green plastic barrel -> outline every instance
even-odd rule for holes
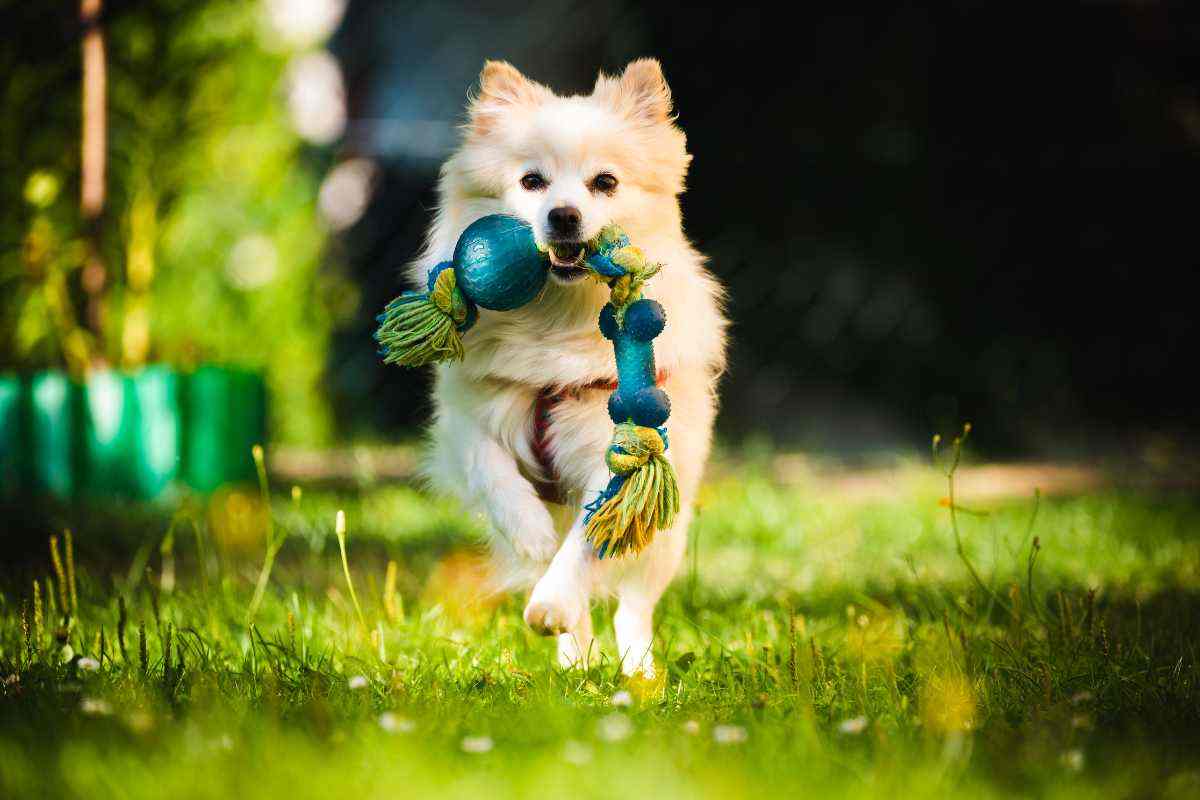
[[[24,459],[26,488],[38,494],[49,494],[62,498],[70,497],[76,488],[75,471],[75,408],[79,395],[79,387],[62,372],[43,372],[32,376],[29,382],[24,419],[26,448]]]
[[[65,499],[80,495],[152,499],[179,482],[206,493],[228,483],[254,481],[256,472],[250,449],[266,435],[266,392],[261,375],[243,370],[208,365],[186,375],[163,366],[152,366],[133,373],[105,370],[91,372],[81,385],[62,372],[48,371],[26,378],[0,374],[0,497],[19,493],[48,494]]]
[[[90,372],[82,389],[79,430],[79,489],[89,495],[115,495],[138,499],[154,499],[178,477],[181,464],[181,435],[179,415],[179,376],[173,371],[163,366],[153,366],[131,373],[104,370]]]
[[[21,487],[22,459],[21,426],[23,387],[20,378],[14,375],[0,375],[0,498],[15,495]]]
[[[262,377],[252,372],[222,367],[206,366],[198,369],[187,378],[183,395],[184,441],[184,478],[189,486],[203,492],[212,491],[225,483],[255,480],[255,468],[251,453],[252,446],[263,442],[266,432],[266,399]]]

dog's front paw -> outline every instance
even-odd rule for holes
[[[584,617],[588,612],[586,598],[577,592],[553,585],[544,577],[535,587],[524,613],[524,620],[533,630],[544,636],[566,633],[579,630]]]
[[[656,668],[649,643],[640,652],[633,650],[628,651],[621,660],[622,673],[627,677],[648,681],[654,681],[657,676]]]

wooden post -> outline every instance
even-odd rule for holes
[[[100,252],[100,222],[104,207],[106,191],[106,72],[105,43],[101,24],[102,0],[80,0],[80,20],[83,31],[82,48],[82,126],[81,149],[81,212],[88,230],[88,252],[82,275],[82,286],[87,296],[87,326],[97,335],[101,334],[103,319],[102,297],[106,278],[106,270]]]

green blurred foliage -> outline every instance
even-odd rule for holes
[[[81,274],[86,254],[84,222],[78,210],[81,81],[79,33],[62,7],[5,11],[6,43],[0,50],[0,70],[7,79],[0,92],[0,340],[0,366],[26,370],[101,362],[133,368],[152,360],[184,368],[215,361],[264,371],[270,392],[272,434],[283,441],[323,442],[331,436],[328,404],[320,384],[333,320],[329,304],[346,294],[346,281],[323,259],[327,237],[315,209],[323,155],[305,146],[289,125],[283,85],[290,53],[263,41],[260,4],[226,0],[199,3],[153,0],[110,8],[105,19],[108,68],[108,196],[97,239],[107,275],[99,322],[88,330]]]

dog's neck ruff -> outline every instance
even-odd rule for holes
[[[566,504],[567,497],[553,463],[551,444],[550,426],[555,408],[565,400],[579,397],[583,392],[592,390],[610,392],[616,391],[620,387],[616,378],[599,378],[590,382],[565,386],[557,385],[548,385],[541,388],[536,397],[532,409],[532,425],[531,448],[543,476],[532,481],[541,499],[547,502]],[[661,387],[667,379],[667,371],[659,368],[655,377],[656,384]]]

